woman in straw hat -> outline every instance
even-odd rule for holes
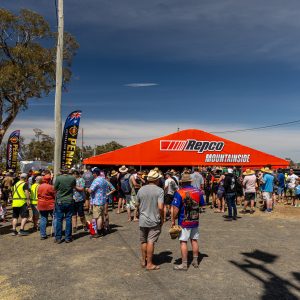
[[[255,210],[254,209],[255,202],[256,198],[256,189],[257,179],[254,171],[249,169],[248,169],[242,174],[244,175],[243,184],[245,195],[244,207],[241,213],[245,214],[247,210],[247,206],[250,204],[251,210],[250,208],[250,213],[253,214]]]

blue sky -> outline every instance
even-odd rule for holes
[[[252,1],[236,0],[154,0],[150,1],[142,0],[65,0],[65,29],[73,34],[81,44],[73,65],[73,79],[68,88],[68,92],[63,94],[63,118],[74,109],[83,109],[81,124],[85,130],[85,144],[100,144],[114,139],[126,145],[176,131],[178,126],[183,129],[192,127],[210,131],[219,131],[260,126],[290,121],[298,119],[300,88],[300,2],[296,0],[281,1],[277,0]],[[223,134],[224,137],[279,156],[300,160],[300,152],[298,135],[299,125],[246,133]],[[54,94],[45,99],[33,101],[30,109],[20,114],[12,129],[21,128],[24,136],[29,139],[32,135],[32,128],[38,127],[53,135],[53,110]],[[30,8],[42,14],[55,27],[55,13],[54,0],[2,0],[2,7],[15,11],[21,8]]]

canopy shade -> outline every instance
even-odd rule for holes
[[[248,147],[197,129],[188,129],[138,144],[110,152],[85,159],[83,164],[96,165],[121,165],[144,166],[226,166],[261,167],[269,164],[275,167],[287,167],[290,163],[285,160],[269,154]]]

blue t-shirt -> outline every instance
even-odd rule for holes
[[[295,191],[296,195],[300,195],[300,185],[298,185],[295,187]]]
[[[263,176],[264,185],[263,183],[262,187],[262,191],[264,192],[268,192],[272,193],[273,191],[273,186],[274,176],[270,174],[266,173]]]
[[[178,225],[184,228],[195,228],[199,226],[199,206],[205,205],[204,198],[202,192],[198,189],[191,186],[187,186],[175,192],[174,197],[172,202],[172,206],[176,206],[179,210],[178,217]]]
[[[283,188],[285,187],[285,177],[283,173],[279,173],[277,177],[278,183],[278,187]]]

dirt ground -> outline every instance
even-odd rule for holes
[[[300,207],[292,207],[290,204],[286,205],[282,204],[284,203],[278,203],[280,204],[276,204],[275,208],[271,214],[270,215],[271,218],[279,218],[291,220],[300,220]],[[258,208],[255,215],[257,216],[261,216],[265,212],[261,212]]]
[[[183,297],[190,299],[300,299],[300,262],[297,258],[300,254],[299,232],[300,218],[295,215],[300,209],[280,205],[274,214],[265,214],[258,211],[253,215],[246,214],[236,221],[225,222],[221,214],[214,213],[209,209],[200,216],[200,269],[189,268],[187,272],[173,271],[173,265],[180,262],[179,240],[171,240],[168,233],[170,223],[165,224],[156,247],[154,260],[162,268],[158,271],[147,272],[139,266],[139,255],[138,226],[135,222],[128,223],[126,214],[117,215],[111,212],[112,233],[100,239],[92,240],[81,230],[74,236],[75,240],[71,243],[54,244],[52,239],[40,241],[38,233],[33,233],[26,237],[11,237],[9,231],[1,231],[0,242],[1,259],[0,292],[0,299],[154,299],[175,299]]]

